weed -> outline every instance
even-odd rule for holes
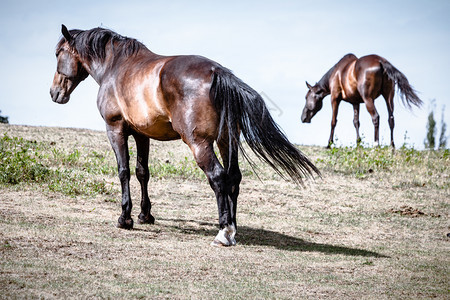
[[[424,186],[424,182],[419,183],[413,176],[418,176],[428,178],[429,183],[436,185],[440,184],[436,177],[443,177],[448,176],[448,172],[450,165],[449,150],[427,151],[419,151],[412,148],[402,147],[396,151],[389,147],[384,147],[368,148],[361,146],[353,147],[337,147],[324,151],[321,156],[315,162],[330,171],[354,176],[357,178],[363,179],[372,173],[379,174],[396,172],[405,174],[411,177],[410,182],[404,182],[400,185],[415,186]],[[446,186],[449,186],[444,181],[441,182]]]
[[[53,159],[67,166],[73,166],[78,164],[80,157],[80,153],[77,148],[73,150],[73,151],[68,154],[66,154],[63,150],[59,149],[52,149],[51,152],[53,155]]]
[[[39,156],[36,151],[38,151],[40,145],[33,141],[28,141],[18,137],[11,138],[5,134],[0,141],[0,182],[8,184],[17,184],[22,181],[29,182],[45,182],[51,175],[51,170],[39,162],[38,163]]]
[[[81,195],[104,194],[111,194],[113,190],[112,186],[108,185],[104,179],[98,180],[82,172],[77,172],[74,166],[82,166],[86,171],[85,164],[81,160],[81,152],[76,149],[68,154],[61,150],[57,149],[50,149],[51,157],[45,152],[48,150],[44,144],[26,140],[22,138],[10,137],[6,134],[0,139],[0,183],[9,184],[32,183],[44,184],[51,191],[57,191],[72,196]],[[52,163],[61,162],[68,168],[64,169],[56,169],[52,167]]]
[[[104,179],[100,180],[87,180],[87,177],[82,174],[76,174],[69,170],[54,170],[54,176],[48,182],[48,186],[49,190],[56,192],[60,192],[64,194],[72,196],[83,195],[90,195],[101,194],[110,195],[113,193],[113,189],[112,184],[108,184]]]
[[[369,266],[373,266],[374,264],[374,262],[370,260],[366,260],[361,264]]]
[[[94,151],[86,151],[82,148],[68,150],[53,147],[54,145],[25,140],[23,138],[11,137],[5,134],[1,140],[0,149],[0,182],[5,184],[34,183],[45,184],[50,191],[57,192],[72,196],[83,195],[104,194],[109,195],[113,193],[113,186],[102,179],[96,179],[94,175],[103,176],[101,175],[117,176],[117,169],[112,152],[101,153]],[[194,159],[185,156],[181,159],[175,157],[174,153],[169,153],[170,158],[164,161],[157,159],[152,159],[149,164],[149,169],[151,176],[159,178],[172,178],[177,177],[193,179],[204,179],[205,175],[198,167]],[[136,154],[131,150],[130,157]]]
[[[204,179],[205,175],[197,165],[194,159],[186,156],[181,160],[177,160],[172,153],[169,153],[170,159],[163,161],[156,158],[152,159],[149,164],[149,169],[151,177],[162,178],[172,178],[176,177],[194,179]]]

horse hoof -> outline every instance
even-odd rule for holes
[[[130,217],[130,219],[125,219],[125,220],[121,217],[119,217],[117,225],[118,228],[124,229],[128,229],[128,230],[133,228],[133,221]]]
[[[214,247],[227,247],[232,245],[222,243],[222,242],[216,239],[214,239],[213,242],[212,241],[210,245]]]
[[[220,247],[236,246],[235,233],[236,235],[236,229],[234,225],[233,223],[233,225],[229,225],[219,231],[219,232],[211,244],[211,246]]]
[[[155,222],[155,218],[150,214],[146,216],[145,215],[141,213],[138,217],[138,224],[154,224]]]
[[[214,239],[211,243],[210,245],[214,247],[227,247],[234,246],[236,245],[236,241],[234,239],[231,241],[223,242],[217,239]]]

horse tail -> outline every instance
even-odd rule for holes
[[[383,68],[385,73],[391,81],[392,81],[396,84],[400,92],[400,96],[404,104],[409,108],[411,108],[411,103],[419,107],[423,104],[422,100],[418,97],[417,92],[413,89],[405,75],[397,69],[390,63],[386,59],[381,59],[380,62]]]
[[[320,172],[314,165],[298,148],[291,144],[272,118],[261,96],[254,90],[238,78],[232,74],[230,70],[222,67],[218,67],[214,70],[210,95],[220,116],[220,121],[218,139],[227,134],[231,148],[231,144],[238,145],[247,161],[254,167],[254,164],[246,153],[241,143],[240,136],[242,134],[248,145],[258,158],[264,161],[272,167],[282,178],[286,179],[285,173],[295,182],[303,184],[302,177],[312,176],[315,171],[320,177]]]

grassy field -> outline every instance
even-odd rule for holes
[[[205,177],[196,166],[188,149],[182,142],[151,142],[150,166],[152,174],[149,186],[155,225],[136,225],[132,231],[122,230],[115,227],[120,211],[120,188],[113,154],[104,132],[71,129],[0,125],[0,295],[1,299],[20,298],[112,298],[191,299],[322,299],[412,299],[429,298],[448,299],[450,295],[450,225],[449,221],[450,191],[450,151],[420,151],[402,147],[394,152],[389,148],[336,148],[329,150],[317,147],[300,147],[323,172],[323,179],[307,180],[305,189],[283,180],[261,163],[258,170],[259,178],[245,161],[241,161],[243,179],[238,206],[238,223],[237,246],[229,248],[216,248],[209,246],[218,229],[216,201]],[[134,201],[133,217],[136,221],[139,210],[139,185],[134,176],[131,181],[132,196]],[[135,147],[133,142],[130,151],[134,160]]]

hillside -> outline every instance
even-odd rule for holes
[[[70,296],[93,298],[165,298],[228,299],[269,298],[280,299],[305,298],[431,298],[449,298],[449,254],[450,151],[418,151],[404,147],[393,152],[390,148],[337,148],[328,150],[318,147],[299,147],[322,171],[323,178],[305,181],[305,188],[283,180],[268,167],[259,163],[258,177],[246,161],[241,160],[243,178],[238,206],[238,223],[237,246],[229,248],[215,248],[208,246],[217,232],[217,209],[214,195],[201,171],[197,168],[189,150],[181,141],[167,142],[151,141],[150,158],[151,176],[149,190],[156,225],[136,225],[134,230],[128,231],[115,228],[120,211],[120,187],[113,153],[104,132],[74,129],[5,125],[0,124],[0,282],[2,298],[64,298]],[[136,221],[139,210],[139,184],[132,175],[133,217]],[[131,165],[134,169],[135,145],[131,138]]]

